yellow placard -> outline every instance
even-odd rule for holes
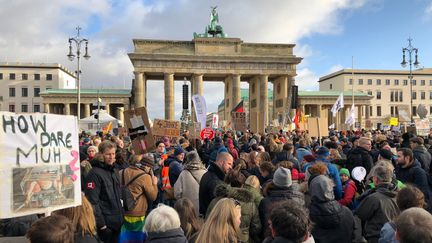
[[[392,126],[393,125],[394,126],[398,126],[399,124],[398,125],[399,122],[397,117],[391,117],[389,121],[389,125]]]

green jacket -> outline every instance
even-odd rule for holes
[[[249,185],[244,185],[244,187],[242,187],[252,193],[253,199],[252,199],[258,209],[260,203],[263,198],[263,197],[260,191],[253,187]]]
[[[206,219],[216,203],[221,199],[226,197],[228,198],[232,198],[240,202],[241,210],[241,220],[240,229],[239,242],[244,243],[250,243],[261,242],[260,236],[261,230],[261,223],[258,210],[253,200],[253,194],[249,191],[243,188],[235,188],[230,186],[226,184],[221,184],[216,187],[215,192],[216,198],[212,200],[207,210],[206,215]]]

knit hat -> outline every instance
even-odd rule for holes
[[[186,152],[182,147],[176,147],[174,151],[174,156],[176,156],[183,153],[187,153]]]
[[[330,152],[328,148],[323,146],[319,148],[317,152],[317,155],[322,157],[326,157],[330,155]]]
[[[290,187],[292,184],[291,171],[288,169],[281,167],[279,167],[275,172],[272,180],[274,184],[275,185],[279,187],[286,188]]]
[[[379,155],[383,158],[387,160],[391,160],[393,156],[393,154],[390,150],[386,149],[382,149],[379,151]]]
[[[86,139],[85,137],[83,141],[85,144],[90,142],[90,138],[86,137]]]
[[[138,167],[140,167],[139,164],[142,164],[140,165],[145,166],[154,167],[155,165],[153,156],[149,154],[144,154],[142,157],[141,161],[139,162]]]
[[[339,172],[340,175],[345,175],[349,177],[350,177],[350,173],[348,169],[346,168],[341,168]]]

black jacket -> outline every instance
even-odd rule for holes
[[[114,171],[114,166],[110,166],[100,161],[92,161],[93,166],[85,181],[85,195],[94,207],[94,212],[96,220],[97,229],[99,229],[105,225],[113,231],[120,231],[123,221],[123,211],[120,199],[121,199],[119,180]]]
[[[370,154],[367,150],[361,147],[357,147],[351,150],[350,150],[347,156],[347,169],[351,172],[353,168],[358,167],[356,166],[361,166],[365,168],[368,175],[373,165],[374,165],[372,156]]]
[[[215,197],[215,189],[218,184],[223,183],[224,178],[225,174],[215,163],[211,163],[209,167],[207,172],[203,175],[200,182],[199,191],[199,210],[200,214],[205,215],[208,207],[210,203]]]
[[[432,158],[430,153],[428,151],[424,145],[418,145],[412,150],[414,155],[414,156],[420,163],[421,164],[421,168],[424,169],[429,175],[431,160]]]
[[[289,152],[285,150],[280,152],[279,152],[275,154],[275,156],[272,161],[273,164],[275,165],[280,162],[283,161],[289,161],[293,162],[293,164],[294,168],[300,171],[300,163],[294,155]]]
[[[148,232],[148,234],[147,238],[145,242],[148,243],[186,243],[188,242],[186,238],[182,229],[181,228],[177,228],[175,229],[170,230],[163,232]]]
[[[415,158],[415,160],[411,165],[406,168],[402,168],[402,167],[398,165],[395,170],[397,179],[404,183],[411,183],[417,186],[423,193],[427,202],[431,201],[430,200],[430,190],[427,177],[429,176],[421,167],[420,162],[419,162]]]

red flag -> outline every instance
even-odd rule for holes
[[[300,128],[299,122],[301,113],[299,109],[298,109],[294,118],[294,122],[296,126],[296,128]]]
[[[238,104],[233,108],[231,112],[245,112],[244,110],[244,106],[243,101],[242,99],[239,104]]]

